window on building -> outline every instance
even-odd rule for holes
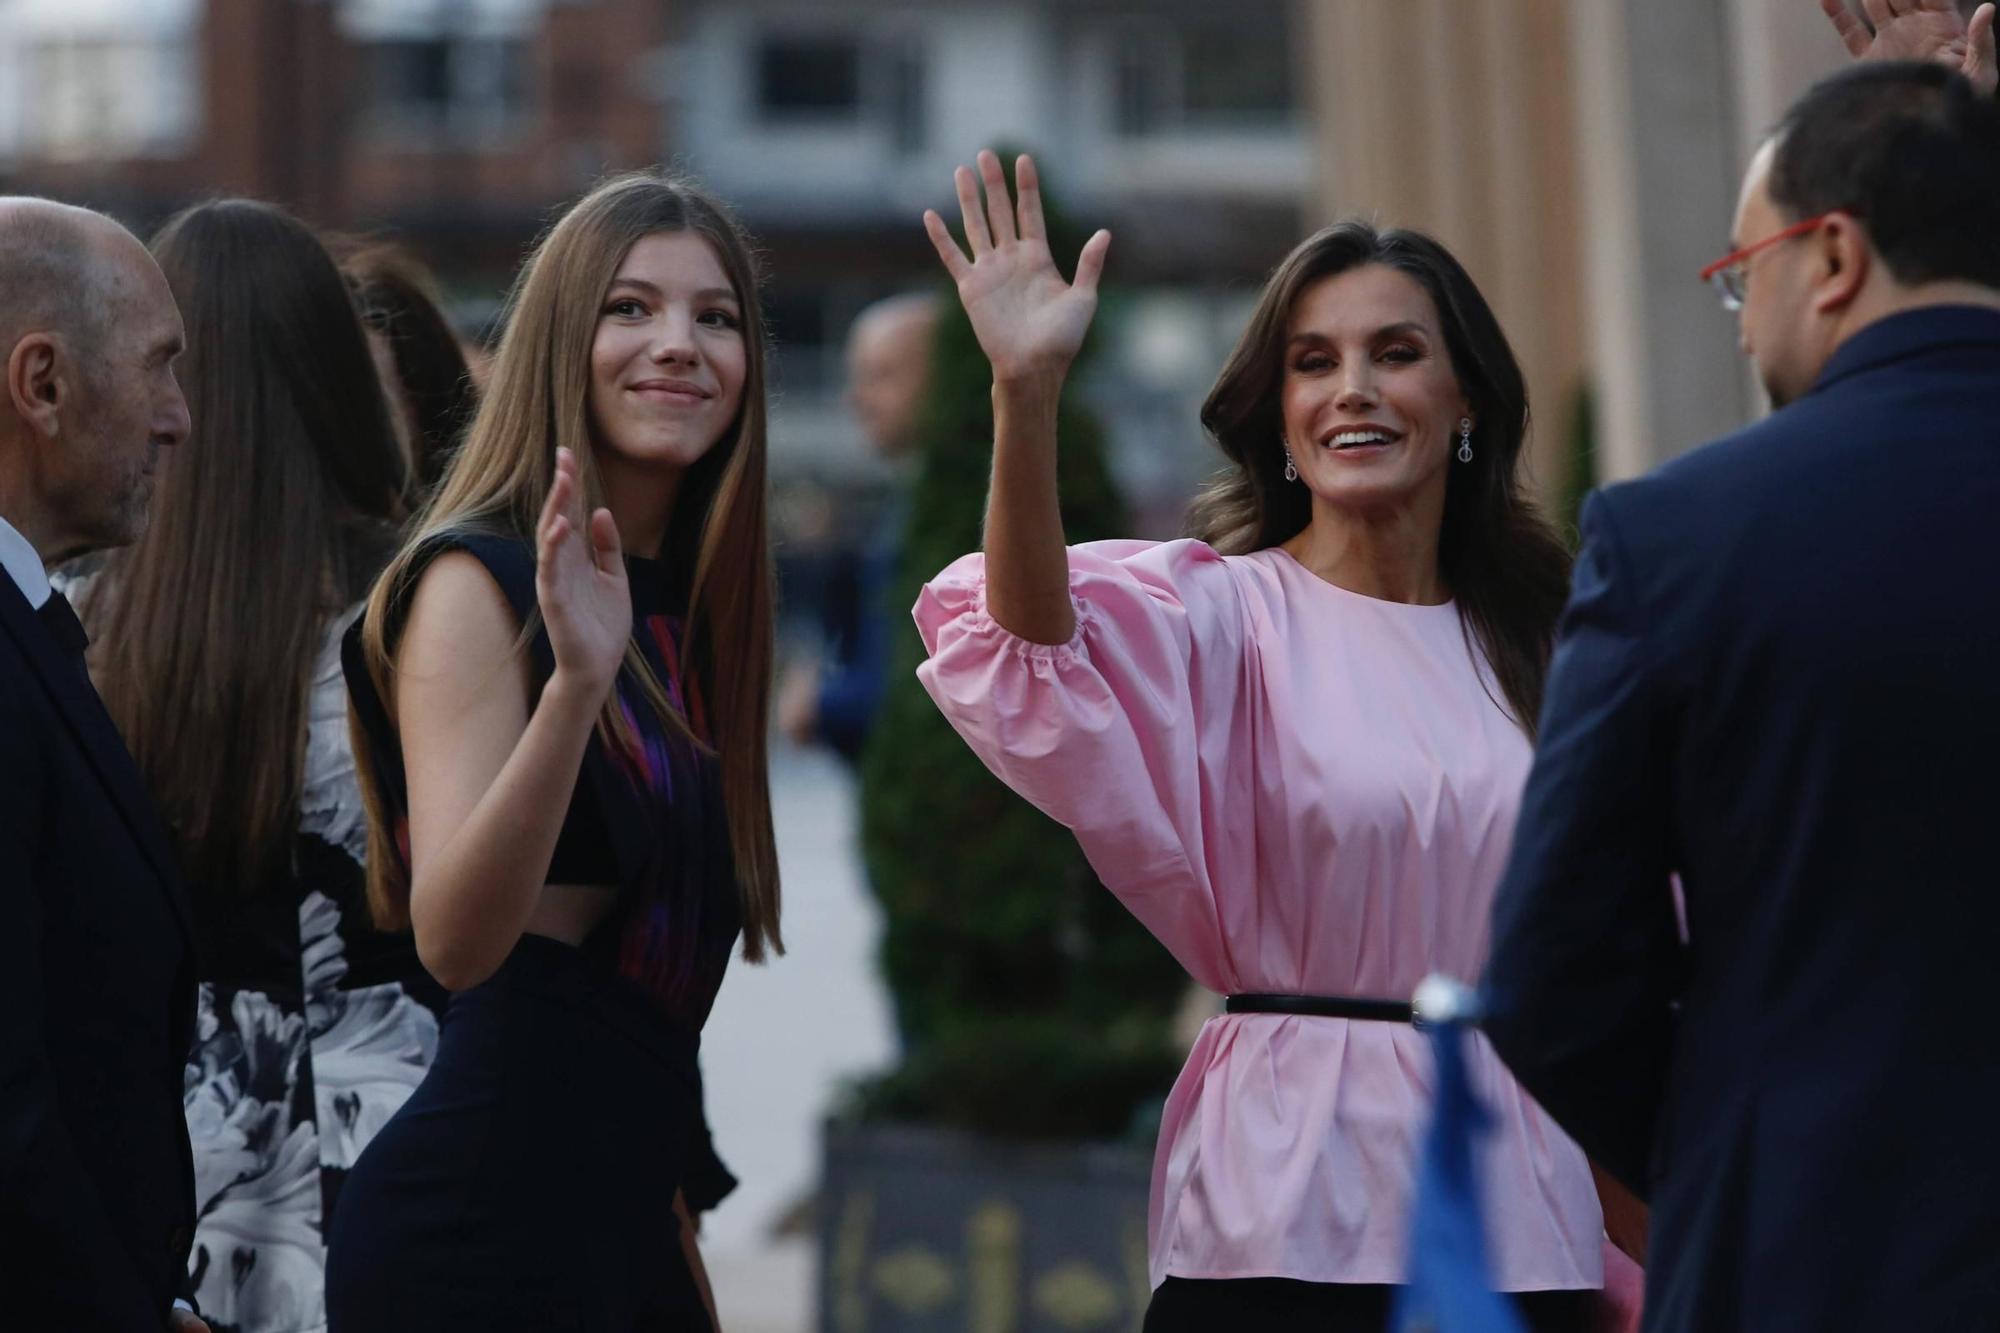
[[[762,297],[767,327],[775,352],[774,377],[785,392],[806,394],[829,391],[839,386],[839,346],[829,326],[827,292],[819,285],[774,283]]]
[[[881,71],[881,112],[886,122],[892,146],[899,155],[910,156],[919,153],[925,148],[927,117],[924,51],[920,43],[914,37],[884,43],[878,51],[877,64]]]
[[[764,120],[853,121],[862,112],[862,47],[858,38],[849,34],[770,36],[762,40],[757,51],[756,94],[758,111]]]
[[[1284,123],[1292,115],[1295,99],[1291,41],[1284,6],[1267,0],[1240,0],[1225,16],[1197,15],[1172,28],[1133,24],[1117,30],[1113,44],[1114,120],[1119,133],[1131,136],[1191,130],[1267,127]]]
[[[192,48],[185,42],[60,37],[24,44],[20,57],[24,77],[20,111],[20,146],[31,156],[59,160],[112,160],[134,156],[167,155],[183,151],[196,133],[199,117]]]
[[[426,36],[382,39],[367,43],[363,50],[367,117],[384,132],[465,138],[502,134],[518,127],[529,111],[527,43],[514,38]]]

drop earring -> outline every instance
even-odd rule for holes
[[[1285,456],[1284,479],[1288,482],[1296,482],[1299,476],[1295,461],[1288,444],[1281,445]]]
[[[1474,456],[1471,441],[1471,436],[1473,424],[1469,417],[1463,417],[1459,423],[1460,435],[1460,443],[1456,455],[1458,460],[1462,463],[1470,463]]]

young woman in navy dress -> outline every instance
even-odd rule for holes
[[[765,747],[772,640],[772,586],[766,529],[764,335],[749,244],[723,207],[686,181],[646,174],[613,179],[584,197],[546,236],[519,279],[488,392],[438,491],[344,647],[356,738],[371,805],[371,896],[378,917],[411,920],[422,960],[452,995],[432,1072],[351,1171],[331,1236],[327,1305],[333,1330],[709,1329],[714,1318],[683,1194],[705,1150],[696,1059],[700,1032],[739,934],[748,960],[781,948]]]

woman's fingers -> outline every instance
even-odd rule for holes
[[[1964,74],[1986,95],[1992,96],[2000,77],[2000,64],[1996,64],[1995,29],[1996,8],[1993,3],[1982,4],[1972,17],[1968,33],[1968,51],[1963,67]]]
[[[1863,9],[1870,23],[1877,29],[1889,22],[1894,17],[1887,0],[1862,0]]]
[[[621,542],[614,518],[608,508],[598,508],[590,515],[590,531],[594,561],[599,571],[608,574],[623,572]]]
[[[565,464],[566,451],[559,448],[555,475],[552,481],[538,524],[538,533],[545,542],[553,522],[564,515],[568,501],[568,495],[573,483],[570,472]]]
[[[1845,0],[1820,0],[1823,11],[1829,19],[1852,57],[1859,59],[1866,55],[1872,42],[1873,35],[1865,24],[1849,10]]]
[[[1102,273],[1111,238],[1110,231],[1100,229],[1086,243],[1079,256],[1073,285],[1076,290],[1095,295]]]
[[[1046,241],[1046,228],[1040,191],[1038,171],[1032,158],[1024,153],[1017,159],[1015,176],[1018,201],[1019,235],[1023,240]]]
[[[1009,197],[1003,169],[996,154],[989,150],[982,150],[977,156],[978,169],[985,188],[986,211],[990,224],[992,239],[997,246],[1014,242],[1016,235],[1013,205]]]
[[[975,261],[993,248],[984,208],[978,195],[976,178],[968,168],[959,165],[954,172],[954,183],[963,218],[965,231],[971,254]]]
[[[950,277],[956,282],[961,280],[970,270],[971,265],[939,214],[934,210],[926,210],[923,215],[924,227]]]

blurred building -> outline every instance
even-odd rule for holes
[[[768,254],[770,311],[779,346],[778,477],[868,482],[871,464],[837,398],[846,325],[873,298],[939,280],[918,216],[926,205],[951,209],[950,170],[988,144],[1034,150],[1080,237],[1101,224],[1117,234],[1094,387],[1118,440],[1114,451],[1150,527],[1172,526],[1194,473],[1211,465],[1192,412],[1240,325],[1246,293],[1295,238],[1314,187],[1313,139],[1303,110],[1302,7],[1294,0],[1243,0],[1223,11],[1200,0],[1022,0],[912,6],[880,0],[0,0],[0,185],[102,206],[144,230],[182,203],[223,191],[276,199],[323,227],[391,229],[425,254],[469,305],[493,306],[522,250],[552,209],[607,170],[664,162],[688,166],[739,207]]]
[[[859,308],[888,292],[941,284],[942,272],[918,221],[927,206],[956,219],[950,173],[984,147],[1034,151],[1053,200],[1075,226],[1070,247],[1101,225],[1115,236],[1092,391],[1112,432],[1114,458],[1149,528],[1173,527],[1195,473],[1212,465],[1193,412],[1241,323],[1242,298],[1294,241],[1314,185],[1312,140],[1303,110],[1302,13],[1292,0],[1242,0],[1225,8],[1200,0],[1015,0],[914,6],[882,0],[687,0],[676,9],[677,38],[662,77],[684,162],[742,209],[769,254],[781,390],[774,440],[780,469],[841,472],[860,461],[857,439],[836,404],[844,332]]]
[[[1740,177],[1752,151],[1790,99],[1848,58],[1817,4],[1807,0],[1331,0],[1310,6],[1320,218],[1361,211],[1433,231],[1462,257],[1494,303],[1529,372],[1538,418],[1534,461],[1545,488],[1559,486],[1573,405],[1586,385],[1595,399],[1597,473],[1603,479],[1630,476],[1739,426],[1762,407],[1737,343],[1735,322],[1695,274],[1727,250]]]
[[[1115,458],[1154,531],[1212,460],[1193,415],[1268,268],[1310,227],[1351,212],[1430,229],[1460,253],[1493,300],[1527,364],[1537,406],[1536,466],[1547,489],[1560,486],[1579,397],[1592,393],[1599,474],[1629,475],[1741,423],[1760,406],[1726,315],[1692,276],[1726,241],[1739,171],[1762,131],[1790,97],[1845,56],[1813,0],[1047,0],[133,0],[0,0],[0,185],[106,206],[142,229],[187,200],[226,190],[280,200],[322,226],[392,229],[417,245],[470,304],[494,305],[524,246],[555,206],[607,170],[665,161],[689,166],[739,206],[766,248],[779,361],[779,477],[869,477],[854,427],[837,405],[840,344],[854,313],[875,297],[938,280],[917,214],[951,204],[950,169],[987,144],[1033,149],[1079,236],[1106,225],[1116,233],[1093,391],[1113,430]]]
[[[651,88],[670,10],[667,0],[5,0],[0,3],[0,185],[102,206],[142,229],[188,201],[219,193],[240,193],[282,202],[322,227],[394,229],[467,285],[503,283],[551,207],[609,169],[642,166],[658,159],[664,127]]]

